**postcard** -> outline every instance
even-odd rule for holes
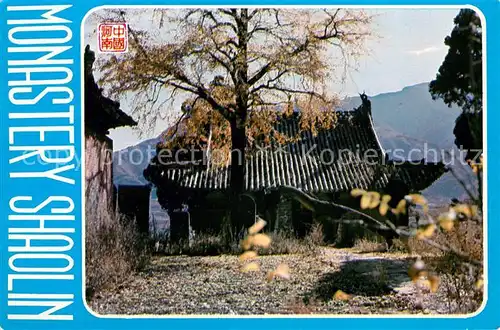
[[[0,0],[1,63],[1,178],[0,329],[104,329],[257,328],[315,329],[319,327],[367,329],[380,328],[499,329],[499,244],[495,235],[499,230],[495,167],[498,163],[497,118],[494,109],[498,107],[499,5],[498,1],[389,1],[310,2],[222,1],[187,2],[99,0],[81,2]]]

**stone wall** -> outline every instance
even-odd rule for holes
[[[113,183],[112,156],[113,144],[111,139],[105,136],[87,134],[85,138],[85,203],[86,221],[88,225],[99,226],[106,224],[109,225],[113,221],[116,202],[116,196]]]

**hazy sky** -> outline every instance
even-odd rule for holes
[[[373,26],[375,33],[379,37],[369,42],[370,55],[361,59],[358,70],[350,73],[344,86],[338,86],[337,92],[349,96],[365,91],[369,95],[397,91],[407,86],[430,81],[435,78],[436,73],[446,54],[447,50],[444,44],[444,39],[451,31],[453,27],[453,19],[458,13],[459,9],[374,9],[369,11],[376,15]],[[130,128],[111,129],[110,136],[114,142],[114,149],[118,150],[137,143],[139,139],[137,132]],[[157,136],[162,130],[167,128],[168,122],[164,127],[160,127],[158,131],[145,135],[140,140]],[[121,108],[127,113],[130,109],[129,104],[122,101]],[[87,42],[94,42],[93,49],[97,48],[96,41],[88,39]],[[95,27],[92,25],[86,24],[86,29]]]

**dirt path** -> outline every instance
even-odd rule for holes
[[[406,255],[382,253],[359,254],[351,250],[324,248],[315,256],[284,255],[259,257],[262,271],[255,273],[240,273],[237,256],[195,257],[154,257],[151,264],[142,272],[133,276],[125,283],[116,289],[104,291],[95,296],[90,304],[91,308],[99,314],[291,314],[308,314],[312,313],[331,314],[361,314],[372,313],[381,314],[404,313],[446,313],[440,294],[422,293],[410,280],[407,274],[408,267],[413,260]],[[269,283],[266,280],[266,272],[274,268],[281,263],[286,263],[291,268],[291,280],[276,279]],[[337,289],[353,295],[347,302],[332,299]]]

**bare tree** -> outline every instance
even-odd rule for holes
[[[244,188],[245,150],[248,140],[247,128],[253,115],[252,127],[261,127],[261,132],[272,131],[272,116],[258,115],[274,109],[299,107],[302,114],[302,128],[313,129],[319,125],[323,127],[334,125],[335,117],[332,110],[338,99],[329,89],[334,78],[339,76],[357,57],[365,52],[365,42],[370,33],[370,16],[359,10],[338,9],[328,10],[318,9],[298,10],[246,8],[223,8],[219,9],[167,10],[154,10],[160,29],[175,31],[168,41],[158,42],[150,31],[135,29],[132,25],[129,30],[131,35],[130,52],[107,58],[99,63],[103,78],[99,82],[116,97],[133,91],[137,97],[133,111],[140,119],[154,118],[146,123],[151,126],[165,100],[179,98],[182,94],[190,99],[184,105],[191,108],[205,109],[208,117],[215,111],[229,126],[231,146],[231,172],[230,181],[233,198],[237,198]],[[115,11],[105,14],[122,20],[134,12]],[[162,92],[168,93],[168,97],[161,99]]]

